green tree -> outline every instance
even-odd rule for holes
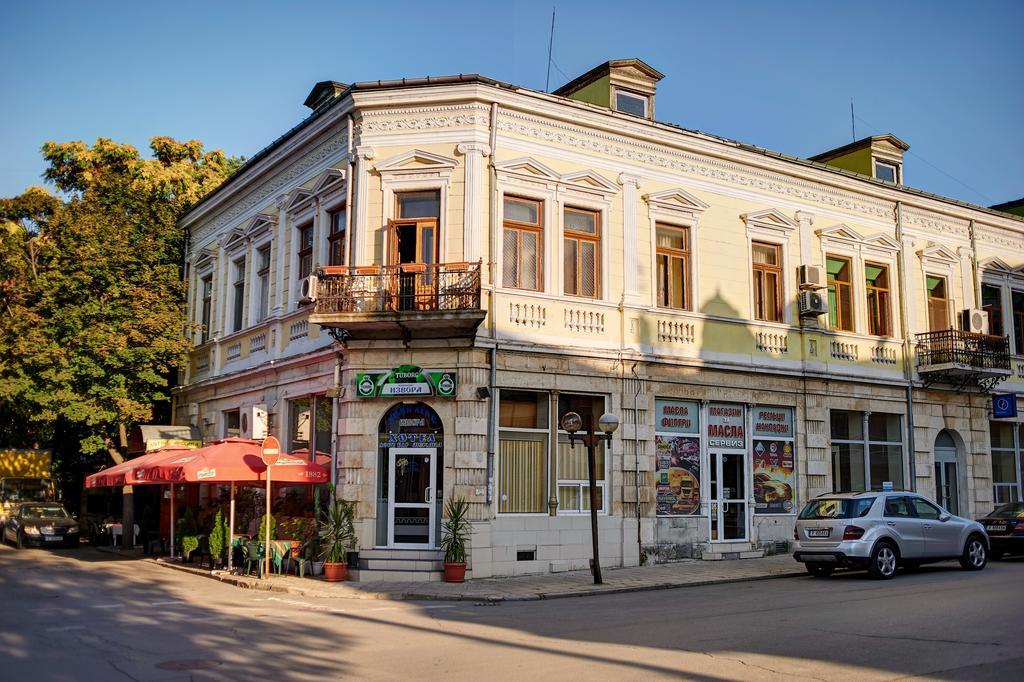
[[[217,151],[205,151],[199,141],[180,142],[163,136],[151,139],[152,158],[143,158],[134,147],[101,138],[91,146],[78,142],[44,144],[41,151],[48,165],[44,175],[60,193],[59,199],[36,187],[15,198],[0,200],[0,314],[0,423],[9,424],[11,433],[0,432],[4,439],[48,445],[57,432],[76,435],[81,455],[107,454],[116,462],[122,461],[129,426],[151,420],[154,405],[168,401],[169,378],[188,352],[182,271],[186,236],[176,223],[185,210],[225,180],[242,162]]]

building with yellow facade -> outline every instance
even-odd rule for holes
[[[663,75],[638,59],[607,62],[549,95],[476,75],[345,84],[318,82],[306,102],[314,113],[264,150],[186,215],[188,307],[196,345],[175,394],[175,422],[199,427],[204,437],[278,435],[287,449],[330,457],[342,495],[358,502],[362,579],[436,579],[442,502],[456,495],[468,499],[474,524],[470,558],[472,577],[583,569],[591,556],[586,449],[570,446],[558,420],[571,409],[589,420],[611,411],[623,424],[598,458],[602,562],[606,567],[680,558],[749,556],[784,549],[801,503],[824,492],[888,487],[918,489],[966,517],[989,511],[997,501],[1021,498],[1023,430],[1019,418],[993,419],[992,393],[1024,394],[1024,218],[911,189],[903,184],[904,142],[892,135],[874,136],[806,160],[655,121],[656,85]]]

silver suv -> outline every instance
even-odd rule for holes
[[[886,491],[881,492],[843,493],[822,495],[808,502],[800,513],[794,531],[796,545],[793,558],[803,563],[811,576],[826,577],[837,567],[866,568],[873,578],[888,579],[895,575],[898,566],[911,569],[928,562],[957,559],[965,570],[982,570],[987,562],[989,540],[984,528],[977,522],[952,515],[924,496],[910,492]]]

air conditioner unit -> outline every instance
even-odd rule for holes
[[[989,317],[987,311],[979,309],[967,309],[962,312],[962,329],[973,333],[989,335],[990,331]]]
[[[267,408],[265,404],[243,406],[240,410],[240,437],[256,440],[262,440],[266,438],[269,432]]]
[[[300,303],[306,304],[315,302],[317,298],[318,286],[318,279],[316,275],[310,275],[302,280],[300,286]]]
[[[825,271],[822,266],[812,265],[800,265],[799,270],[800,289],[821,289],[827,286]]]
[[[813,291],[801,291],[798,297],[798,306],[800,317],[816,316],[825,315],[828,311],[827,299],[822,295]]]

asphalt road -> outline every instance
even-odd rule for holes
[[[966,573],[945,563],[885,582],[870,581],[862,574],[838,574],[829,579],[795,578],[715,586],[498,605],[315,599],[240,589],[200,577],[83,548],[75,550],[16,550],[0,547],[0,680],[20,680],[357,679],[643,679],[668,677],[697,680],[825,679],[830,680],[893,679],[914,676],[952,680],[1024,680],[1024,559],[994,563],[981,573]]]

